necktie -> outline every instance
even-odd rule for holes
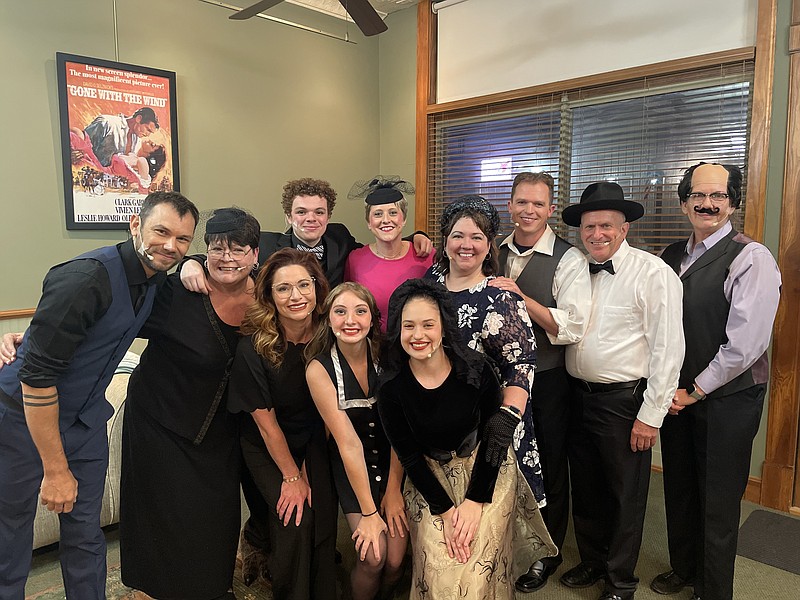
[[[590,274],[594,274],[598,273],[603,270],[607,271],[611,275],[615,274],[614,268],[611,260],[601,263],[589,263],[589,268]]]

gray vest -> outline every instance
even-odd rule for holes
[[[552,287],[555,271],[564,254],[573,246],[556,235],[552,257],[535,251],[515,282],[524,294],[546,307],[554,308],[558,305],[552,294]],[[534,322],[533,326],[537,347],[537,371],[543,371],[564,366],[565,362],[564,356],[565,346],[552,346],[544,329]],[[501,246],[499,256],[501,270],[505,275],[509,251],[508,246]]]
[[[681,277],[683,285],[683,315],[686,352],[680,376],[679,387],[686,388],[707,367],[718,351],[728,340],[725,330],[731,305],[724,295],[723,287],[730,265],[751,239],[733,230],[692,264]],[[768,359],[766,351],[753,366],[712,393],[711,397],[728,395],[768,381]],[[686,245],[685,240],[668,246],[661,255],[662,259],[678,273]]]

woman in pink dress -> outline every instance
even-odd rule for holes
[[[379,176],[368,182],[356,183],[348,196],[350,199],[365,197],[365,214],[368,227],[375,237],[375,242],[351,252],[345,265],[344,281],[354,281],[363,285],[374,295],[380,314],[380,329],[385,332],[389,298],[396,288],[408,279],[421,277],[432,264],[435,255],[431,254],[423,258],[417,256],[411,243],[402,239],[402,230],[406,223],[408,203],[402,194],[415,192],[412,185],[396,177],[384,178]]]

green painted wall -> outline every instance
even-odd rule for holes
[[[279,205],[281,187],[289,179],[306,176],[329,179],[340,195],[334,218],[353,226],[355,234],[362,237],[363,205],[347,201],[346,194],[354,181],[381,172],[380,38],[364,38],[353,25],[288,4],[277,7],[270,12],[342,35],[346,26],[354,45],[256,18],[243,22],[229,21],[229,10],[192,0],[117,0],[119,61],[176,71],[182,191],[202,209],[234,204],[250,209],[267,230],[285,227]],[[42,278],[50,266],[93,247],[125,239],[122,231],[76,232],[65,229],[54,52],[59,51],[107,59],[115,59],[112,0],[4,0],[0,5],[0,50],[5,58],[0,67],[0,108],[4,117],[0,122],[0,236],[7,251],[2,268],[4,286],[0,287],[0,310],[33,307],[38,298]],[[410,128],[413,133],[413,94],[410,101]],[[405,48],[403,40],[394,40],[392,48]],[[414,64],[413,43],[409,64]]]

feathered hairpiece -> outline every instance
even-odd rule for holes
[[[370,180],[360,180],[355,183],[348,194],[348,199],[363,199],[367,205],[377,205],[393,203],[403,199],[403,193],[408,194],[413,194],[415,190],[414,186],[408,182],[403,180],[398,176],[391,176],[385,177],[379,175]]]

